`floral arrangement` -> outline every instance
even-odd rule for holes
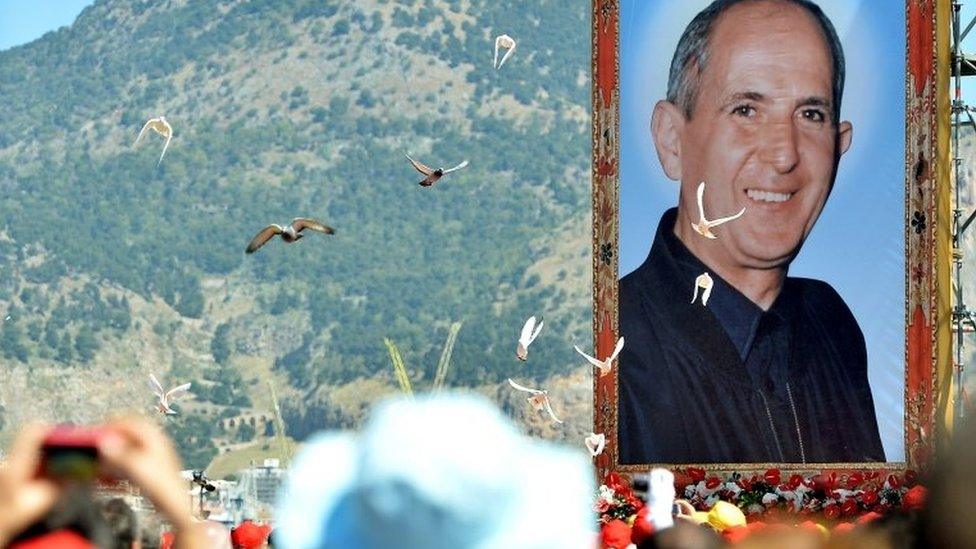
[[[676,492],[699,510],[707,510],[720,500],[736,504],[750,518],[774,514],[820,515],[831,521],[855,518],[869,512],[883,514],[894,509],[917,509],[924,505],[925,489],[919,485],[917,473],[909,469],[903,474],[873,471],[832,472],[808,476],[798,474],[784,475],[777,469],[769,469],[764,474],[748,476],[733,473],[724,480],[715,475],[707,476],[704,469],[692,467],[676,473]]]
[[[770,469],[761,474],[745,475],[733,473],[724,479],[716,475],[708,475],[704,469],[693,467],[674,471],[676,496],[685,500],[698,511],[718,511],[718,502],[728,507],[718,514],[728,516],[728,508],[740,517],[735,521],[704,519],[731,541],[746,531],[745,521],[761,526],[767,521],[813,527],[827,531],[822,522],[850,526],[852,521],[863,523],[896,509],[917,510],[924,507],[927,495],[926,489],[918,483],[918,474],[910,470],[902,473],[870,471],[832,472],[808,476],[798,474],[784,475],[777,469]],[[606,475],[598,490],[594,508],[599,518],[603,547],[622,548],[651,535],[651,531],[641,518],[647,509],[626,480],[612,471]],[[726,522],[730,524],[730,530],[723,529]]]

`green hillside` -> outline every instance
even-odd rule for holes
[[[450,323],[463,320],[446,385],[488,393],[546,437],[571,438],[589,430],[589,400],[578,391],[589,384],[569,343],[589,336],[589,51],[578,37],[589,37],[589,5],[579,2],[265,0],[185,2],[98,0],[71,26],[0,54],[0,209],[0,299],[11,318],[0,327],[0,437],[30,417],[91,422],[108,411],[151,409],[145,378],[151,370],[168,381],[194,381],[193,397],[168,427],[185,442],[185,455],[199,467],[218,450],[247,443],[249,430],[225,425],[232,417],[270,414],[266,380],[278,385],[288,433],[299,439],[319,428],[355,426],[372,400],[396,388],[383,337],[396,341],[417,387],[430,385]],[[554,431],[498,385],[510,376],[536,382],[577,380],[565,402],[570,427]],[[291,246],[275,241],[251,257],[242,252],[249,238],[268,222],[287,222],[297,216],[316,217],[337,228],[336,236],[312,235]],[[530,314],[545,314],[546,328],[526,365],[514,360],[514,346],[521,323]],[[154,168],[163,140],[153,134],[136,148],[132,143],[146,119],[165,114],[176,135],[159,169]],[[469,159],[470,166],[423,190],[404,153],[438,167]],[[499,72],[490,67],[494,37],[503,32],[519,39],[518,50]]]

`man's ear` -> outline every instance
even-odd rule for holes
[[[677,181],[681,181],[681,155],[680,136],[685,122],[684,115],[678,107],[669,101],[661,100],[656,103],[651,118],[650,128],[659,161],[666,175],[671,179]]]
[[[852,142],[852,138],[853,128],[851,122],[847,121],[842,121],[838,127],[838,156],[840,156],[847,152]]]

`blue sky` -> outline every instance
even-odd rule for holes
[[[0,0],[0,51],[32,41],[47,32],[72,23],[84,7],[92,4],[94,0]]]

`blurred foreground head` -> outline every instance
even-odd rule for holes
[[[361,433],[325,433],[311,440],[295,461],[279,500],[276,540],[284,548],[352,547],[372,549],[415,547],[453,549],[498,547],[592,549],[597,541],[591,506],[594,487],[592,468],[586,454],[522,436],[491,402],[472,396],[450,395],[388,401],[376,407],[370,420]]]
[[[969,418],[964,424],[957,424],[951,449],[942,461],[937,462],[932,479],[929,484],[930,488],[927,504],[922,514],[922,528],[916,546],[938,548],[976,547],[976,507],[973,503],[973,495],[976,490],[976,422]]]

